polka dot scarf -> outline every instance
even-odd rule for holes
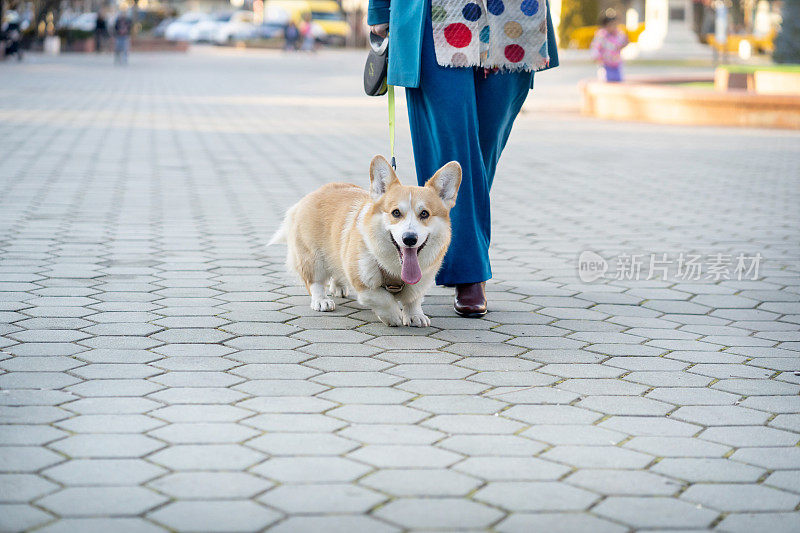
[[[546,0],[431,0],[434,44],[438,65],[453,67],[480,67],[488,69],[515,70],[538,70],[546,67],[548,63]]]

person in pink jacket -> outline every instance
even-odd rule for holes
[[[623,77],[622,74],[622,64],[621,51],[629,42],[626,33],[622,31],[618,28],[617,20],[614,15],[605,15],[601,18],[600,26],[595,35],[591,45],[592,59],[598,62],[602,66],[605,81],[610,82],[621,82]]]

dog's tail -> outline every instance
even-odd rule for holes
[[[287,243],[286,235],[285,222],[283,222],[277,231],[273,235],[270,240],[267,244],[267,246],[271,246],[275,244],[283,243]]]
[[[281,243],[287,243],[288,228],[292,221],[295,209],[295,206],[292,206],[287,212],[279,228],[273,235],[267,245],[268,246]]]

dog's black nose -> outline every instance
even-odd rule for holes
[[[407,232],[409,233],[404,233],[402,237],[403,243],[407,246],[413,246],[417,243],[418,237],[416,233],[415,233]]]

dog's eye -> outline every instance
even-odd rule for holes
[[[422,210],[419,214],[419,218],[422,219],[427,219],[429,216],[429,212],[426,210]]]
[[[399,209],[394,209],[391,213],[393,217],[398,218],[399,218],[403,215],[402,214]]]

